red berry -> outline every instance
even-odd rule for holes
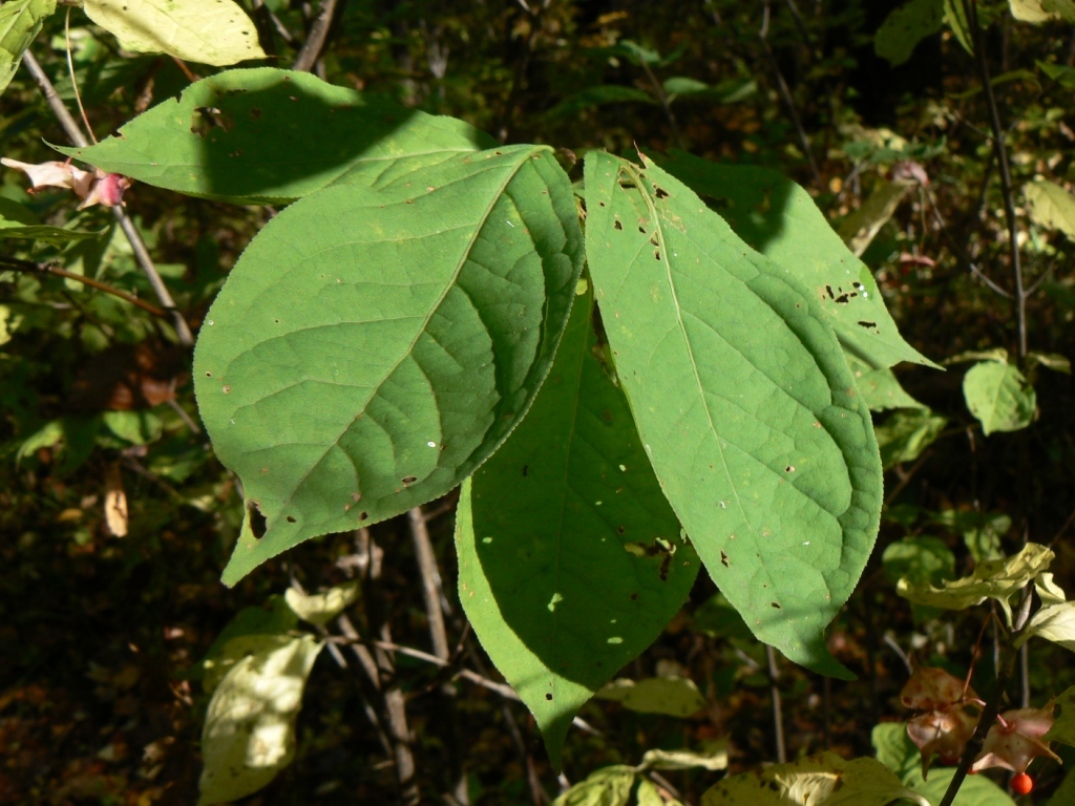
[[[1026,795],[1033,791],[1034,785],[1034,781],[1027,773],[1023,772],[1013,776],[1010,782],[1011,790],[1018,795]]]

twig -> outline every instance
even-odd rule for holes
[[[763,10],[762,25],[758,34],[767,58],[775,75],[779,91],[787,107],[803,148],[804,154],[813,177],[817,189],[824,189],[822,179],[807,136],[798,113],[791,91],[785,80],[775,55],[767,40],[770,16],[770,2],[766,0]]]
[[[46,263],[37,263],[16,258],[0,255],[0,263],[12,270],[28,273],[49,274],[76,281],[121,299],[142,309],[155,316],[165,318],[170,316],[170,312],[146,302],[133,295],[92,278],[65,270]]]
[[[974,51],[987,101],[994,149],[1000,170],[1002,195],[1009,238],[1009,248],[1014,284],[1013,300],[1017,319],[1019,358],[1025,360],[1027,353],[1026,293],[1024,289],[1011,171],[996,99],[993,89],[977,14],[976,4],[970,0],[962,0],[965,15],[974,34]]]
[[[902,475],[899,481],[886,498],[884,502],[883,507],[887,509],[891,504],[906,487],[931,455],[932,451],[927,449],[914,464],[909,471]]]
[[[414,507],[407,513],[421,576],[424,601],[434,653],[440,658],[447,660],[450,653],[441,602],[442,581],[435,554],[421,507]]]
[[[1003,662],[997,666],[997,677],[994,692],[985,705],[974,733],[967,743],[964,753],[946,792],[939,806],[952,806],[960,788],[974,761],[980,753],[989,730],[999,715],[1002,701],[1013,676],[1013,668],[1018,653],[1009,648],[1028,623],[1032,599],[1033,585],[1028,585],[1023,588],[1022,600],[1018,611],[1013,617],[1013,628]]]
[[[120,203],[111,207],[113,214],[131,245],[137,262],[147,277],[159,301],[168,312],[180,344],[186,347],[192,347],[194,342],[193,336],[182,314],[177,310],[173,299],[156,269],[140,234]],[[89,143],[81,128],[69,112],[46,74],[31,52],[27,50],[23,55],[23,62],[43,93],[47,102],[73,144],[80,148],[88,147]]]
[[[306,39],[292,66],[292,70],[307,72],[311,70],[322,54],[335,13],[338,0],[322,0],[318,16],[314,19]]]
[[[648,78],[661,105],[678,147],[682,149],[687,148],[667,95],[664,90],[663,86],[659,81],[644,57],[640,57],[641,65]]]
[[[776,653],[772,646],[766,645],[767,664],[772,704],[772,712],[774,727],[774,734],[775,750],[778,763],[786,763],[787,757],[782,712],[782,700],[779,688],[779,681],[780,675],[776,659]]]
[[[1004,298],[1013,299],[1012,294],[993,281],[986,275],[981,270],[975,263],[969,261],[968,265],[972,273],[988,286],[993,291]]]

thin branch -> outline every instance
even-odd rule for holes
[[[430,539],[425,517],[420,507],[414,507],[408,513],[408,517],[421,577],[424,601],[434,653],[441,658],[447,660],[450,653],[441,600],[442,581],[437,562],[437,558]]]
[[[120,203],[111,208],[114,216],[131,245],[137,262],[147,277],[159,301],[168,312],[180,344],[186,347],[192,347],[194,342],[193,336],[182,314],[177,310],[173,299],[156,269],[140,234]],[[73,144],[80,148],[88,147],[89,143],[80,126],[67,109],[50,80],[31,52],[27,50],[23,55],[23,62],[43,93],[47,102]]]
[[[322,54],[335,13],[338,0],[322,0],[318,16],[314,19],[306,39],[291,68],[297,71],[310,72]]]
[[[774,739],[776,756],[778,763],[786,763],[787,757],[782,711],[782,700],[779,685],[780,673],[777,664],[775,648],[766,644],[767,668],[770,684],[770,689],[772,705],[772,713],[774,728]]]
[[[1002,196],[1009,239],[1009,250],[1014,283],[1013,299],[1017,321],[1019,355],[1022,360],[1026,358],[1027,350],[1026,293],[1024,289],[1015,205],[1010,166],[1004,140],[1004,133],[989,71],[981,29],[978,21],[976,4],[970,0],[962,0],[965,15],[974,34],[974,51],[988,107],[994,150],[1000,171]]]
[[[770,9],[769,0],[766,0],[763,10],[762,25],[758,34],[766,56],[775,75],[779,91],[784,102],[787,107],[793,124],[796,130],[816,186],[820,189],[824,188],[821,176],[807,135],[800,118],[790,89],[785,80],[775,55],[767,40],[770,16]]]
[[[984,283],[993,291],[999,295],[1007,299],[1013,299],[1012,294],[985,275],[977,265],[971,262],[968,265],[972,273]]]
[[[0,263],[11,270],[28,273],[49,274],[76,281],[121,299],[142,309],[155,316],[166,318],[170,316],[170,312],[146,302],[139,298],[126,292],[89,277],[64,270],[46,263],[36,263],[11,257],[0,255]]]

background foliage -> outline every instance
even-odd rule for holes
[[[639,764],[648,749],[695,747],[729,736],[731,771],[827,748],[847,758],[877,754],[895,769],[907,753],[870,735],[877,724],[907,718],[897,696],[909,674],[898,650],[962,676],[971,661],[985,610],[945,613],[897,597],[897,578],[939,582],[1032,541],[1053,546],[1056,580],[1072,589],[1069,539],[1074,455],[1071,376],[1055,371],[1071,353],[1075,294],[1068,266],[1074,225],[1067,195],[1075,135],[1067,122],[1075,80],[1067,21],[1017,22],[1002,1],[977,3],[1017,191],[1018,237],[1027,288],[1025,361],[1010,299],[1010,241],[990,133],[990,107],[963,28],[926,21],[927,36],[894,68],[883,31],[897,2],[630,2],[339,2],[314,72],[336,85],[390,95],[415,110],[457,116],[504,143],[543,143],[624,153],[635,143],[658,152],[681,148],[716,161],[776,170],[799,181],[871,269],[908,343],[937,362],[960,358],[943,373],[904,364],[897,372],[906,394],[864,366],[858,382],[895,410],[874,414],[887,477],[880,543],[857,591],[830,632],[829,650],[860,679],[829,681],[769,658],[705,578],[655,645],[623,672],[634,679],[689,677],[699,692],[686,718],[634,710],[623,692],[588,704],[564,748],[565,773],[575,783],[605,764]],[[432,648],[420,579],[421,546],[407,517],[302,545],[227,590],[218,582],[244,515],[235,479],[216,463],[198,422],[189,380],[191,357],[166,324],[142,310],[62,276],[0,273],[0,529],[4,566],[0,619],[0,798],[14,802],[193,802],[202,766],[199,743],[221,643],[295,626],[270,597],[289,589],[313,591],[362,577],[364,596],[347,611],[356,633],[382,641],[367,648],[386,692],[370,691],[361,654],[341,640],[316,660],[299,717],[294,762],[252,802],[283,803],[349,797],[387,803],[398,797],[399,746],[370,728],[370,702],[405,702],[419,789],[472,803],[537,802],[559,790],[526,709],[485,685],[496,676],[468,630],[452,584],[441,586],[453,672],[390,647]],[[127,204],[178,307],[195,329],[245,246],[276,210],[185,198],[140,183]],[[70,109],[76,109],[67,49],[83,104],[100,138],[212,68],[130,53],[76,9],[67,35],[61,13],[48,18],[32,49]],[[18,259],[46,262],[152,300],[151,289],[107,209],[77,211],[65,191],[26,192],[24,176],[5,169],[0,194],[4,252]],[[19,69],[0,100],[2,156],[35,163],[56,157],[45,143],[68,143],[28,72]],[[316,7],[278,0],[247,6],[270,64],[289,65],[316,22]],[[1061,647],[1034,641],[1014,693],[1038,705],[1074,683]],[[443,580],[454,580],[452,493],[425,513]],[[326,125],[322,142],[266,141],[282,148],[264,160],[302,158],[332,166],[334,130]],[[663,771],[684,802],[698,802],[715,773]],[[989,626],[974,685],[983,696],[993,673]],[[1062,784],[1062,768],[1041,764],[1037,803]],[[52,241],[30,226],[75,229],[90,237]],[[981,409],[983,389],[1004,390],[1010,403]],[[30,206],[34,221],[13,220],[5,199]],[[205,102],[203,135],[223,124]],[[302,194],[276,188],[263,198],[278,203]],[[109,521],[122,489],[129,515]],[[253,624],[224,631],[241,610]]]

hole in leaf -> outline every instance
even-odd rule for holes
[[[662,188],[654,184],[654,191],[656,199],[663,199],[669,196],[668,192]]]
[[[654,251],[654,255],[655,259],[659,261],[662,259],[661,256],[660,249],[655,249]]]
[[[265,534],[267,527],[266,519],[260,510],[259,503],[252,500],[247,503],[247,508],[249,515],[250,526],[251,532],[256,539],[260,539]]]
[[[363,521],[367,520],[369,516],[367,512],[364,511],[359,513],[359,521]]]
[[[619,219],[615,219],[613,225],[615,230],[622,231],[623,227],[622,223]]]
[[[722,566],[723,564],[726,568],[730,566],[730,561],[728,556],[722,549],[720,552]]]
[[[792,473],[793,471],[794,473],[796,468],[792,465],[787,465],[785,468],[785,472]]]
[[[856,324],[865,328],[876,328],[877,324],[876,322],[860,320]]]
[[[552,701],[553,700],[553,696],[550,692],[545,695],[545,699],[548,701]]]
[[[208,136],[215,129],[220,129],[227,133],[234,128],[234,121],[228,113],[216,107],[202,106],[204,107],[196,107],[191,119],[191,132],[203,138]]]
[[[771,606],[776,609],[782,609],[780,604],[776,602],[771,602]]]
[[[409,475],[401,479],[401,482],[406,485],[409,485],[414,483],[418,480],[417,476]]]
[[[292,516],[288,515],[287,517],[286,515],[286,521],[289,523],[294,523],[296,522],[296,518]]]

